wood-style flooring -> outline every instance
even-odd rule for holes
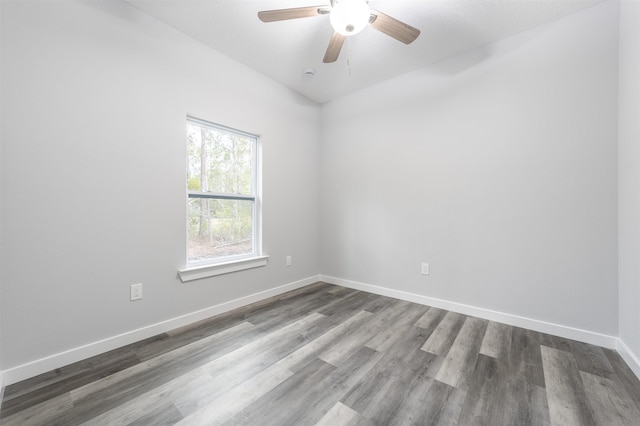
[[[447,311],[323,283],[317,283],[42,375],[7,387],[0,412],[1,425],[279,425],[586,425],[640,425],[640,383],[616,351]]]

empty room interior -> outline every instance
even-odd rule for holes
[[[640,417],[640,2],[633,0],[321,0],[199,1],[101,0],[1,0],[0,5],[0,343],[1,425],[270,424],[639,425]],[[353,5],[365,10],[363,25],[340,22],[340,13]]]

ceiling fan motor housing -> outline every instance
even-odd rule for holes
[[[335,2],[330,14],[330,22],[335,31],[346,36],[355,35],[364,29],[369,22],[371,13],[366,0],[341,0]]]

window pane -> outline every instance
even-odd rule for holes
[[[192,123],[187,123],[188,163],[188,190],[193,191],[239,194],[249,195],[253,194],[252,179],[252,168],[253,148],[255,140],[244,136],[202,126]]]
[[[220,257],[253,253],[253,201],[248,200],[229,200],[198,198],[188,198],[188,262],[194,262],[212,259]]]

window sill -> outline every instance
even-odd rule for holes
[[[269,256],[259,256],[246,259],[236,260],[228,262],[187,268],[178,271],[178,273],[182,282],[186,282],[229,273],[264,266],[267,264]]]

